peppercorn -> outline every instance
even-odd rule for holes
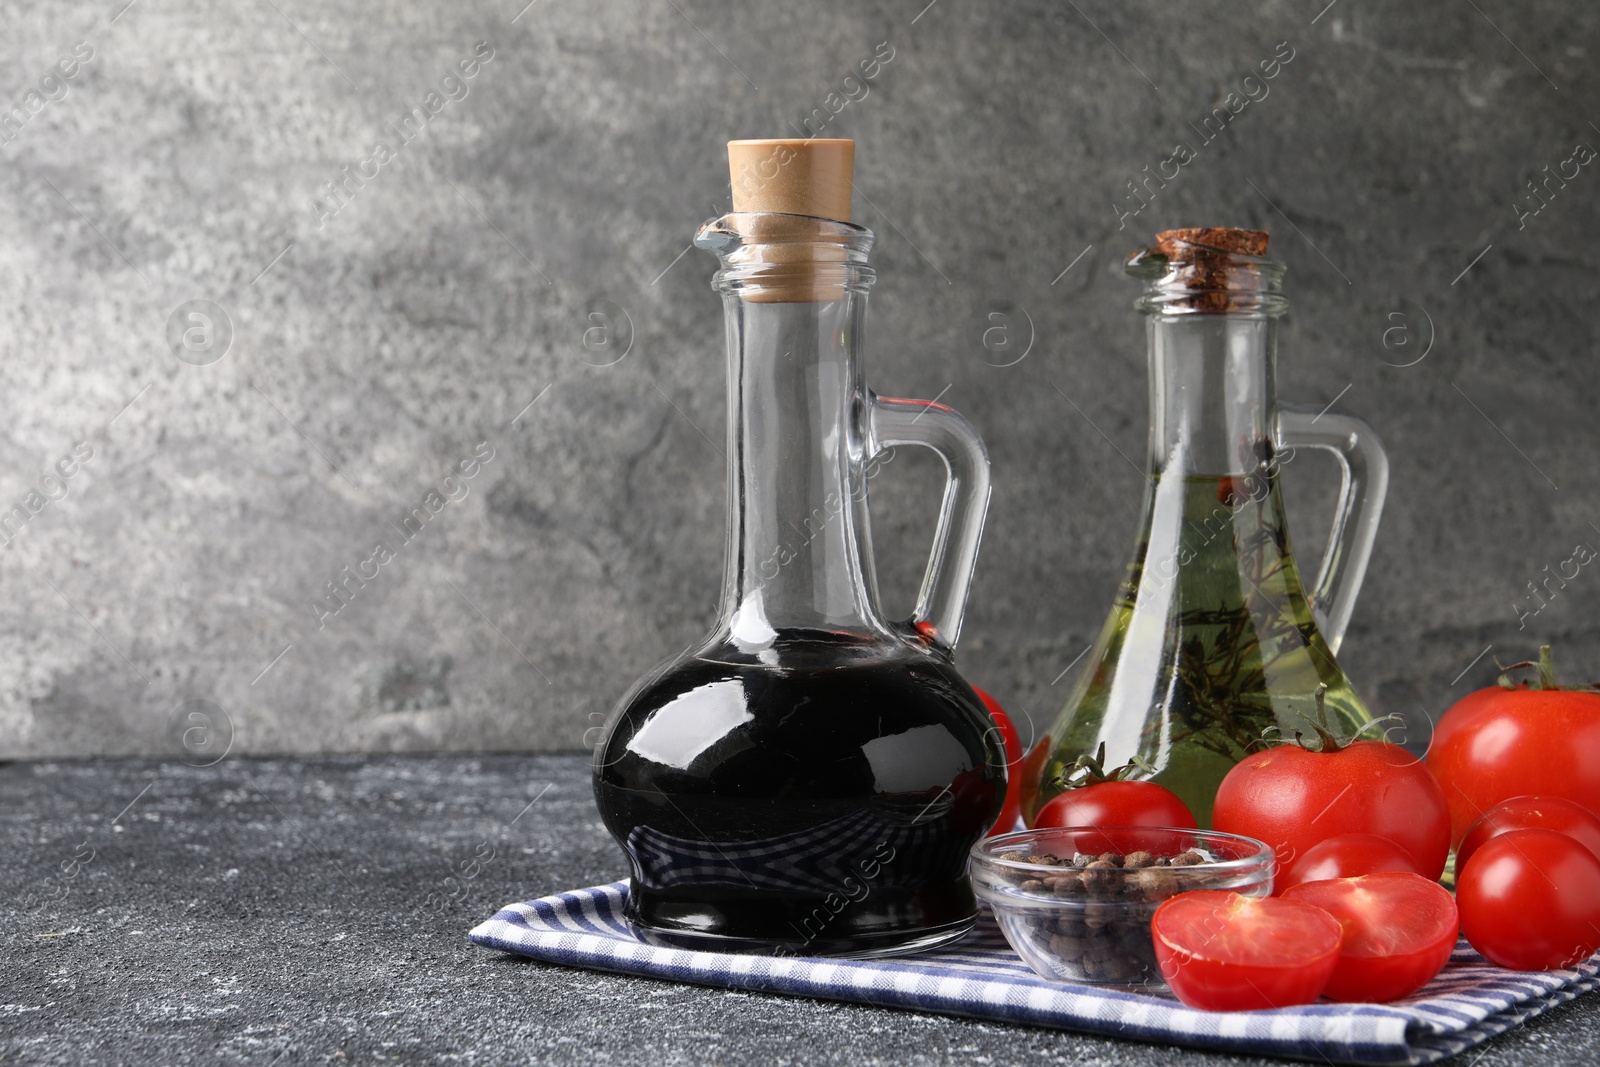
[[[1033,937],[1060,962],[1064,978],[1124,985],[1160,985],[1160,977],[1150,933],[1150,919],[1154,906],[1184,888],[1205,888],[1204,879],[1193,873],[1180,874],[1177,868],[1199,867],[1214,862],[1211,856],[1194,848],[1172,856],[1159,856],[1142,849],[1124,854],[1111,851],[1094,854],[1075,852],[1069,859],[1049,854],[1013,853],[1005,857],[1049,869],[1045,871],[1014,873],[1014,883],[1022,893],[1064,901],[1060,912],[1037,915],[1027,921]]]

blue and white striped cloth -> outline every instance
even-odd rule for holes
[[[654,947],[636,941],[621,918],[628,883],[618,882],[510,905],[469,932],[471,942],[549,962],[726,988],[815,997],[1171,1043],[1209,1049],[1358,1064],[1424,1064],[1452,1056],[1531,1017],[1600,986],[1600,953],[1572,970],[1523,974],[1492,967],[1461,941],[1448,967],[1418,996],[1389,1005],[1327,1003],[1261,1012],[1213,1013],[1186,1008],[1170,997],[1056,983],[1038,977],[1016,956],[986,912],[973,933],[953,946],[919,955],[870,962],[696,952]]]

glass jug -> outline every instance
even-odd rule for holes
[[[1277,322],[1288,306],[1279,289],[1284,266],[1265,258],[1267,233],[1241,230],[1180,230],[1159,234],[1156,246],[1131,255],[1126,270],[1146,286],[1136,306],[1145,316],[1150,374],[1149,466],[1139,541],[1111,612],[1050,732],[1034,749],[1023,809],[1030,822],[1078,757],[1106,744],[1108,767],[1139,759],[1149,766],[1149,777],[1177,793],[1207,828],[1218,784],[1232,766],[1265,740],[1313,734],[1321,689],[1332,728],[1349,735],[1372,719],[1334,658],[1367,566],[1387,486],[1388,460],[1369,425],[1351,416],[1278,404],[1274,384]],[[1292,550],[1279,487],[1279,473],[1301,447],[1329,450],[1344,472],[1333,526],[1317,580],[1308,595]]]
[[[731,142],[735,206],[791,209],[737,211],[702,225],[694,243],[721,258],[714,284],[724,300],[728,365],[728,521],[721,615],[705,640],[637,683],[615,710],[594,755],[594,791],[603,820],[626,854],[632,871],[625,917],[638,936],[653,943],[725,951],[861,956],[911,951],[956,939],[974,923],[977,905],[965,874],[967,851],[995,819],[1005,788],[1005,758],[982,704],[951,664],[989,495],[989,465],[982,442],[962,417],[940,404],[876,397],[864,385],[861,348],[872,232],[836,219],[848,217],[851,141]],[[868,516],[868,483],[886,449],[922,445],[943,456],[949,476],[924,583],[911,621],[891,624],[879,609]],[[822,190],[843,166],[843,187]]]

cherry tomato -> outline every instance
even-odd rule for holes
[[[1600,859],[1574,839],[1544,828],[1508,831],[1482,844],[1457,876],[1457,899],[1463,932],[1476,951],[1500,966],[1527,971],[1571,967],[1600,949]]]
[[[1178,999],[1188,1006],[1214,1011],[1255,1010],[1310,1003],[1322,993],[1338,964],[1342,932],[1339,922],[1319,908],[1301,902],[1275,897],[1249,897],[1234,892],[1203,890],[1177,894],[1159,905],[1152,918],[1153,945],[1161,974]]]
[[[1344,931],[1337,965],[1323,994],[1334,1000],[1387,1002],[1409,996],[1431,981],[1448,961],[1458,939],[1459,923],[1456,902],[1440,884],[1410,872],[1384,872],[1303,884],[1287,891],[1283,899],[1298,901],[1321,908],[1337,919]]]
[[[1175,793],[1156,783],[1132,777],[1138,773],[1149,773],[1149,766],[1137,759],[1108,771],[1104,766],[1106,746],[1103,741],[1093,756],[1082,754],[1051,786],[1065,784],[1066,788],[1040,808],[1031,825],[1037,827],[1150,826],[1196,830],[1197,824],[1191,811]]]
[[[1019,819],[1023,784],[1020,766],[1024,756],[1022,744],[1010,717],[993,697],[981,688],[973,686],[974,691],[980,698],[993,719],[1001,737],[1006,757],[1007,784],[1004,802],[999,815],[988,836],[1016,830]]]
[[[1129,826],[1152,826],[1196,829],[1197,822],[1182,800],[1165,787],[1149,781],[1119,780],[1074,787],[1056,796],[1042,808],[1034,822],[1034,827]]]
[[[1214,829],[1256,838],[1274,847],[1281,864],[1294,864],[1315,845],[1331,837],[1354,833],[1372,834],[1390,840],[1411,854],[1423,876],[1436,880],[1444,868],[1450,845],[1450,815],[1440,786],[1423,762],[1399,746],[1379,741],[1360,741],[1317,752],[1287,743],[1246,757],[1229,771],[1220,784],[1213,813]]]
[[[1473,822],[1501,801],[1526,794],[1565,798],[1600,816],[1600,691],[1561,688],[1555,681],[1548,646],[1543,647],[1537,664],[1538,672],[1534,681],[1512,682],[1509,668],[1498,686],[1477,690],[1453,705],[1436,725],[1426,762],[1442,783],[1450,808],[1454,841],[1459,842]]]
[[[1526,796],[1506,800],[1490,809],[1470,827],[1457,849],[1457,870],[1463,869],[1474,852],[1490,839],[1512,830],[1539,828],[1551,830],[1573,838],[1600,858],[1600,818],[1576,804],[1558,797]]]
[[[1273,892],[1281,894],[1299,884],[1386,872],[1406,872],[1421,876],[1418,863],[1410,853],[1390,840],[1366,833],[1355,833],[1331,837],[1311,847],[1303,856],[1280,868]]]

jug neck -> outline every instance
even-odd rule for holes
[[[1162,233],[1156,245],[1130,256],[1126,270],[1147,283],[1136,306],[1145,314],[1150,373],[1150,467],[1153,475],[1249,475],[1271,464],[1278,412],[1275,377],[1277,322],[1288,306],[1280,291],[1283,266],[1264,257],[1265,232],[1235,230],[1191,230]]]
[[[785,631],[808,630],[876,640],[893,632],[879,614],[868,521],[865,414],[868,401],[860,355],[869,272],[862,262],[871,234],[843,224],[808,219],[797,228],[818,233],[817,241],[802,240],[791,226],[781,242],[767,241],[733,215],[703,227],[698,243],[719,253],[724,263],[714,282],[724,298],[728,368],[728,519],[723,594],[717,635],[747,653],[767,648]],[[749,219],[800,219],[795,216],[745,216]]]
[[[1150,381],[1149,463],[1152,475],[1236,475],[1253,473],[1271,460],[1277,413],[1275,373],[1277,322],[1269,317],[1221,314],[1187,315],[1150,314],[1146,320]]]

